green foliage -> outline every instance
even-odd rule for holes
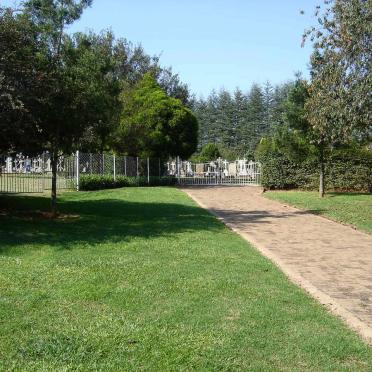
[[[52,210],[56,205],[56,174],[58,157],[63,154],[69,154],[76,149],[100,152],[110,149],[112,138],[119,124],[122,107],[120,93],[128,93],[142,78],[145,72],[150,71],[167,94],[156,84],[157,89],[162,92],[161,104],[156,107],[161,111],[151,113],[153,125],[148,144],[145,140],[142,153],[150,153],[164,146],[169,146],[163,150],[164,157],[175,154],[176,150],[184,157],[194,152],[196,147],[197,123],[191,112],[178,100],[167,95],[179,98],[186,104],[189,100],[188,88],[170,68],[159,67],[159,58],[147,55],[141,46],[135,46],[123,39],[116,40],[111,32],[105,32],[99,35],[92,33],[87,34],[79,33],[71,35],[66,32],[66,27],[79,19],[85,9],[91,5],[92,0],[29,0],[21,3],[20,8],[16,10],[0,8],[0,152],[16,151],[27,153],[40,153],[47,150],[51,154],[52,178]],[[157,114],[161,115],[163,121],[157,121]],[[160,101],[151,100],[155,107]]]
[[[227,147],[222,145],[210,144],[205,144],[200,152],[194,154],[190,159],[193,162],[199,162],[201,163],[210,161],[215,160],[220,157],[220,158],[225,159],[230,161],[234,161],[241,156],[241,152],[237,148]],[[209,154],[203,154],[204,150],[208,147],[212,149],[208,150]]]
[[[316,158],[309,158],[301,162],[291,159],[276,146],[274,140],[270,139],[264,139],[259,145],[256,151],[256,157],[262,164],[262,170],[261,181],[263,186],[268,189],[291,189],[296,188],[312,190],[317,188],[319,180],[319,166]],[[332,151],[327,158],[325,165],[325,172],[326,178],[325,187],[329,190],[352,191],[369,191],[372,187],[372,153],[368,150],[357,148],[340,148]]]
[[[37,125],[38,119],[37,114],[33,109],[43,94],[44,59],[38,52],[43,49],[43,44],[38,38],[38,30],[27,17],[18,17],[9,9],[0,9],[0,132],[0,152],[14,151],[22,149],[22,151],[31,153],[40,147],[36,141],[38,134]]]
[[[198,123],[193,113],[178,100],[168,96],[158,84],[151,74],[147,73],[143,78],[134,88],[124,92],[122,96],[123,104],[123,110],[119,128],[113,139],[113,146],[117,152],[135,156],[167,158],[170,156],[179,156],[186,160],[189,157],[195,152],[197,144],[197,139]]]
[[[288,90],[292,85],[292,83],[287,83],[274,87],[268,82],[262,86],[253,84],[249,92],[245,93],[238,87],[232,95],[227,91],[223,89],[217,93],[213,90],[206,99],[195,99],[192,105],[192,108],[199,121],[199,150],[206,144],[211,142],[217,144],[222,152],[225,149],[229,150],[229,154],[236,154],[235,158],[247,156],[251,157],[256,146],[262,137],[267,136],[276,125],[283,122],[282,118],[283,110],[283,103],[286,98]]]
[[[371,114],[372,100],[371,90],[372,82],[371,57],[372,29],[372,10],[371,1],[329,0],[324,0],[324,12],[321,6],[317,7],[316,15],[318,20],[318,25],[313,27],[305,33],[304,37],[310,37],[315,49],[311,61],[311,94],[306,106],[310,123],[327,143],[347,143],[353,140],[367,140],[371,136],[372,126]]]
[[[221,155],[219,149],[219,148],[216,144],[212,143],[207,143],[209,144],[204,145],[199,155],[195,155],[193,158],[193,161],[200,162],[202,163],[218,159]]]
[[[87,95],[89,111],[87,113],[87,121],[88,125],[79,141],[78,146],[80,150],[90,152],[102,152],[108,149],[110,135],[114,130],[117,125],[121,107],[120,95],[122,83],[118,78],[116,72],[120,54],[117,47],[114,36],[111,32],[104,32],[98,35],[91,33],[88,34],[78,33],[74,35],[71,41],[75,47],[70,51],[76,56],[82,58],[89,67],[90,75],[90,84],[85,88],[90,90]]]
[[[230,161],[234,161],[240,157],[242,156],[241,151],[237,148],[230,148],[223,146],[219,146],[220,157],[223,159]]]
[[[288,96],[283,105],[284,110],[283,117],[285,122],[284,126],[276,131],[277,144],[281,151],[286,154],[288,158],[296,162],[313,159],[317,161],[319,169],[319,193],[320,197],[324,197],[324,185],[325,179],[324,164],[330,148],[330,144],[323,135],[309,122],[306,107],[309,100],[309,87],[307,81],[303,80],[299,73],[295,82],[289,91]]]
[[[118,176],[117,175],[115,179],[112,175],[81,175],[79,185],[80,190],[84,191],[88,191],[119,188],[126,187],[151,186],[170,186],[175,185],[176,181],[175,177],[165,176],[161,177],[151,176],[148,178],[143,176],[139,177]]]

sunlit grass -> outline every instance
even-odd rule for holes
[[[323,199],[319,198],[317,192],[295,191],[272,191],[263,194],[270,199],[281,201],[312,212],[321,215],[325,216],[339,222],[352,225],[359,229],[372,233],[372,194],[344,193],[327,193]]]
[[[88,193],[65,193],[60,200],[60,209],[64,217],[56,221],[43,219],[40,214],[30,214],[28,210],[46,210],[50,203],[46,197],[0,197],[0,322],[0,369],[31,370],[193,370],[299,370],[370,370],[372,366],[372,350],[349,329],[301,290],[289,282],[277,268],[207,212],[199,208],[179,190],[171,188],[131,188]]]

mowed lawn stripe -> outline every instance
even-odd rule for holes
[[[133,188],[87,193],[64,193],[60,199],[60,211],[66,216],[56,221],[42,219],[38,214],[30,215],[27,210],[48,210],[48,197],[32,196],[0,197],[0,282],[0,369],[59,370],[63,369],[146,370],[305,370],[370,370],[372,366],[372,350],[339,320],[294,285],[270,262],[206,211],[196,206],[192,200],[175,188]]]

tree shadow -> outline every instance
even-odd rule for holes
[[[286,212],[272,212],[264,210],[236,210],[212,208],[211,211],[218,216],[221,217],[228,222],[232,222],[239,225],[244,224],[244,225],[259,224],[268,224],[272,223],[273,219],[285,219],[296,216],[303,215],[309,215],[313,214],[320,215],[326,210],[321,209],[313,210],[293,210]]]
[[[73,249],[77,243],[87,247],[98,244],[127,242],[137,237],[148,239],[163,236],[174,238],[177,233],[191,231],[221,231],[222,225],[211,215],[204,210],[195,206],[168,202],[150,203],[107,198],[98,200],[90,199],[85,200],[61,199],[59,203],[59,211],[64,214],[74,215],[73,218],[50,220],[27,214],[26,211],[49,210],[49,200],[43,197],[27,196],[13,196],[9,197],[0,197],[0,254],[10,254],[13,249],[23,245],[27,251],[27,246],[32,247],[43,245],[54,246],[58,249]],[[17,249],[17,255],[21,250]]]
[[[167,202],[141,202],[107,198],[96,199],[90,198],[61,198],[59,202],[59,212],[73,217],[54,220],[42,218],[37,214],[29,213],[32,211],[49,210],[49,199],[44,197],[16,195],[12,196],[0,197],[0,254],[13,254],[15,248],[24,247],[16,250],[16,255],[44,245],[58,249],[73,249],[76,245],[87,247],[94,245],[105,243],[126,243],[138,237],[149,239],[159,237],[167,237],[171,239],[177,239],[177,234],[184,232],[211,231],[221,231],[222,225],[209,213],[203,209],[196,206]],[[263,210],[247,210],[211,209],[212,212],[222,217],[228,222],[233,222],[239,225],[269,224],[274,219],[282,219],[297,215],[313,213],[322,214],[323,210],[307,211],[288,211],[288,213],[274,213]]]

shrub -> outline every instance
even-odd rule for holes
[[[149,186],[170,186],[175,185],[176,181],[174,177],[165,176],[161,177],[155,177],[151,176],[148,181],[148,177],[137,177],[117,176],[115,180],[112,175],[81,175],[79,185],[80,190],[85,191],[89,191],[105,189],[116,188],[128,187]]]
[[[219,149],[217,145],[213,143],[207,143],[209,144],[205,144],[201,150],[200,154],[194,154],[191,160],[194,162],[203,163],[218,159],[221,155]]]
[[[260,145],[256,154],[258,159],[262,165],[261,184],[268,189],[297,189],[316,190],[319,185],[319,166],[315,160],[307,160],[297,163],[289,159],[271,144],[265,142]],[[366,150],[349,148],[334,150],[327,159],[325,170],[326,189],[338,191],[371,191],[372,187],[372,156],[371,152]]]

